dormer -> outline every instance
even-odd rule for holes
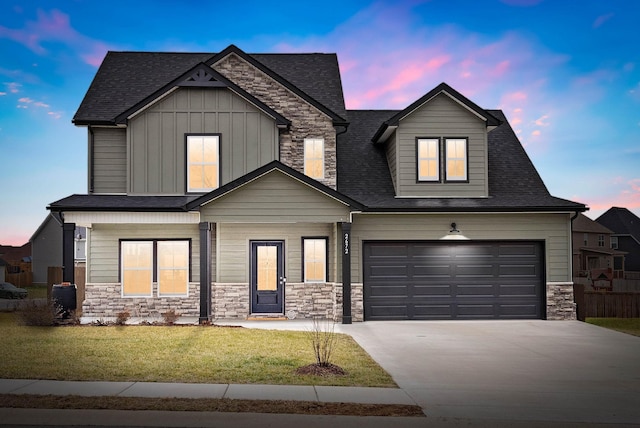
[[[382,124],[372,139],[374,143],[384,146],[396,194],[400,198],[421,197],[450,198],[485,198],[489,196],[488,175],[487,134],[502,122],[444,83],[441,84]]]

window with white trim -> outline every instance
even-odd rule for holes
[[[446,181],[468,181],[467,164],[467,138],[445,138],[445,150],[446,156],[445,167]]]
[[[320,138],[306,138],[304,141],[304,174],[315,179],[323,179],[325,174],[324,167],[324,139]]]
[[[440,173],[439,138],[417,138],[418,176],[418,181],[440,181]]]
[[[605,245],[605,236],[603,234],[599,234],[598,237],[598,247],[604,247]]]
[[[187,192],[209,192],[219,187],[220,166],[219,162],[220,140],[220,135],[186,135],[187,179]]]
[[[610,241],[611,239],[611,244],[610,244],[612,249],[618,249],[618,237],[616,236],[611,236]]]
[[[153,293],[152,287],[153,277],[153,241],[121,241],[121,271],[122,293],[122,297],[151,297]]]
[[[306,283],[324,283],[327,279],[327,238],[303,238],[303,281]]]

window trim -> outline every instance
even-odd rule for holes
[[[416,181],[419,183],[442,183],[442,162],[441,149],[442,141],[441,137],[424,137],[416,137],[415,142],[416,140],[415,150],[416,148]],[[420,140],[436,140],[436,147],[437,151],[436,155],[437,169],[437,177],[434,179],[425,178],[421,178],[420,173]]]
[[[305,284],[321,284],[329,282],[329,236],[302,236],[301,239],[301,281]],[[305,240],[325,240],[325,256],[324,265],[325,263],[324,281],[319,281],[315,280],[309,281],[306,280],[305,263],[306,265],[305,252]]]
[[[443,137],[443,160],[442,165],[444,172],[444,183],[469,183],[469,137],[457,137],[449,136],[447,137]],[[464,179],[457,179],[459,178],[451,179],[448,176],[448,164],[447,141],[450,140],[465,140],[465,174]]]
[[[619,246],[618,236],[611,236],[610,239],[610,245],[611,249],[615,249],[617,250]]]
[[[321,180],[325,179],[326,175],[326,164],[325,166],[326,159],[325,155],[326,143],[325,138],[321,137],[308,137],[304,138],[303,145],[303,164],[304,174],[312,178],[317,180]],[[322,145],[322,151],[321,149],[322,156],[321,158],[322,172],[320,177],[313,177],[307,173],[307,142],[311,142],[315,142],[319,141]],[[312,158],[309,160],[317,160],[317,158]]]
[[[598,237],[598,247],[600,247],[604,248],[606,243],[605,236],[604,234],[599,234]]]
[[[184,164],[185,170],[185,189],[186,193],[201,194],[210,192],[217,189],[221,186],[222,143],[222,133],[184,133],[184,146],[185,160]],[[189,168],[190,164],[189,159],[189,137],[209,137],[213,136],[217,137],[217,150],[218,154],[217,173],[217,187],[210,189],[199,188],[195,189],[190,189],[189,177],[190,179]]]
[[[193,273],[192,238],[121,238],[118,242],[118,282],[121,288],[121,298],[138,298],[185,297],[189,297],[189,284],[193,281],[192,277]],[[158,278],[159,270],[157,243],[161,241],[186,241],[188,244],[188,264],[187,287],[187,295],[174,295],[160,294]],[[152,242],[152,267],[151,290],[151,294],[143,296],[139,295],[133,296],[125,296],[123,284],[123,269],[122,242]]]

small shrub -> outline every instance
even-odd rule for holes
[[[171,309],[166,312],[162,313],[163,318],[165,326],[166,325],[174,325],[177,320],[180,316],[180,314],[177,314],[174,309]]]
[[[17,312],[19,319],[23,325],[32,326],[50,326],[57,325],[62,317],[63,311],[59,306],[53,303],[47,303],[43,304],[32,300],[30,301],[26,301],[23,309]]]
[[[338,336],[335,332],[335,322],[331,320],[323,320],[314,316],[311,330],[308,332],[316,359],[316,365],[323,367],[328,367],[332,365],[331,360],[332,356]]]
[[[126,324],[130,317],[130,312],[125,310],[124,311],[118,312],[116,315],[116,319],[115,324],[121,326]]]

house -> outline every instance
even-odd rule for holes
[[[34,285],[48,285],[48,268],[53,267],[62,266],[62,240],[63,236],[62,227],[62,221],[56,218],[52,212],[47,216],[30,238],[32,262],[33,282]],[[83,266],[86,259],[86,253],[85,249],[86,241],[86,228],[77,226],[74,231],[73,237],[74,247],[74,266]]]
[[[616,207],[612,207],[595,220],[595,221],[613,231],[611,238],[611,248],[617,249],[626,252],[625,261],[625,272],[640,272],[640,218],[626,208]]]
[[[592,220],[583,214],[579,214],[573,222],[572,236],[573,240],[573,271],[574,281],[582,283],[596,289],[613,289],[613,279],[619,279],[624,278],[624,267],[625,253],[612,247],[611,240],[612,231],[597,222]]]
[[[151,316],[172,309],[184,316],[198,317],[201,322],[225,318],[271,317],[306,318],[319,316],[348,323],[366,320],[574,318],[571,261],[571,217],[587,209],[585,205],[551,196],[501,111],[483,109],[443,82],[402,110],[346,110],[336,54],[249,54],[232,45],[218,53],[108,52],[72,121],[87,128],[89,161],[88,194],[75,194],[50,204],[49,209],[63,219],[67,242],[76,226],[87,227],[86,297],[82,308],[85,319],[111,317],[126,309],[134,316]],[[65,270],[65,281],[73,281],[73,273]],[[73,257],[69,248],[62,257]]]

